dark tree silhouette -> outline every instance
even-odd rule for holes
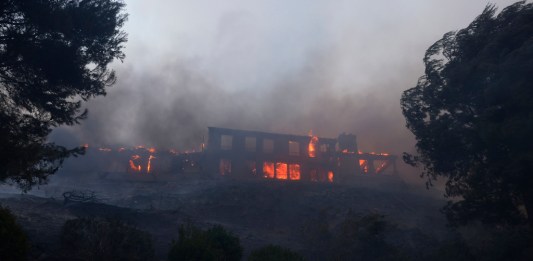
[[[446,178],[446,195],[452,199],[444,210],[452,224],[462,224],[470,220],[480,220],[487,223],[506,224],[517,224],[528,220],[533,229],[533,127],[533,4],[520,1],[504,9],[496,16],[496,8],[490,4],[468,27],[461,30],[447,33],[427,50],[424,58],[425,74],[419,80],[417,86],[404,92],[401,101],[402,110],[407,122],[407,127],[415,134],[418,155],[404,154],[404,159],[408,164],[424,166],[423,176],[427,177],[429,185],[438,176]]]
[[[236,260],[241,260],[243,250],[240,244],[239,238],[220,225],[216,225],[206,230],[202,230],[189,222],[181,225],[180,224],[178,240],[174,240],[172,241],[168,255],[168,260],[172,261],[179,260],[203,260],[207,261],[212,260],[225,260],[229,261]]]
[[[81,110],[82,102],[99,95],[105,95],[105,87],[112,85],[116,79],[113,71],[107,65],[115,59],[124,59],[123,45],[126,41],[126,35],[121,29],[128,16],[123,11],[125,4],[120,0],[2,0],[0,4],[0,182],[14,181],[24,190],[30,189],[32,185],[45,182],[47,177],[55,172],[66,157],[83,153],[83,148],[68,149],[47,142],[46,138],[54,126],[76,124],[87,116],[87,110]]]

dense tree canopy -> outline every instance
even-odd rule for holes
[[[513,224],[525,221],[533,213],[533,4],[520,1],[504,9],[497,15],[495,6],[489,6],[467,27],[461,30],[447,33],[427,50],[424,58],[425,74],[419,79],[417,86],[404,92],[401,101],[402,110],[407,122],[407,127],[415,134],[418,155],[404,154],[404,160],[408,163],[425,167],[423,174],[430,181],[439,176],[446,178],[446,195],[453,199],[445,209],[450,221],[459,222],[478,219],[488,223]]]
[[[122,47],[126,40],[126,35],[121,29],[128,15],[123,13],[124,3],[120,0],[1,0],[0,5],[0,182],[12,180],[19,184],[23,189],[28,189],[34,184],[45,181],[47,176],[55,172],[65,157],[82,153],[81,149],[67,149],[47,142],[46,138],[52,128],[64,124],[71,125],[86,117],[88,112],[81,110],[82,101],[98,95],[105,95],[105,87],[112,85],[116,79],[113,71],[107,65],[115,59],[123,59]]]

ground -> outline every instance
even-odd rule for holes
[[[245,257],[252,250],[268,244],[275,244],[284,246],[306,255],[308,244],[306,231],[316,223],[321,212],[331,228],[340,222],[348,212],[364,214],[371,213],[383,214],[389,220],[405,231],[417,229],[437,238],[446,234],[445,221],[438,209],[445,203],[433,197],[425,189],[410,187],[394,177],[365,177],[350,185],[277,181],[273,180],[239,181],[228,179],[196,179],[186,178],[182,180],[164,181],[147,181],[95,180],[82,182],[84,189],[93,190],[101,201],[96,203],[64,203],[62,192],[82,188],[74,182],[57,182],[41,187],[32,194],[2,194],[0,204],[9,207],[17,217],[18,221],[29,235],[32,245],[32,254],[34,258],[52,254],[59,249],[59,237],[62,225],[66,220],[89,216],[120,219],[152,234],[158,259],[165,259],[171,240],[177,237],[178,226],[184,222],[191,221],[202,227],[207,227],[213,224],[221,224],[239,237],[245,250]]]

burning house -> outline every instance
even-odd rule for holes
[[[358,175],[392,173],[396,173],[395,156],[384,153],[364,153],[358,150],[356,135],[342,133],[338,138],[321,138],[311,134],[307,136],[292,135],[209,127],[208,142],[203,158],[204,172],[239,178],[261,178],[285,180],[296,180],[326,182],[350,182]]]
[[[328,138],[318,137],[311,134],[305,136],[208,127],[208,145],[201,144],[200,152],[168,150],[137,146],[130,148],[92,148],[87,145],[88,155],[80,160],[65,165],[66,172],[85,173],[99,173],[100,177],[119,177],[134,180],[157,180],[162,181],[176,179],[178,174],[208,177],[228,177],[240,179],[274,179],[278,180],[349,183],[358,176],[367,175],[396,174],[395,156],[384,153],[364,153],[359,151],[355,135],[343,133],[336,138]],[[126,176],[122,173],[131,174]]]

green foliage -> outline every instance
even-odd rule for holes
[[[452,224],[464,224],[472,220],[480,220],[489,224],[518,224],[526,220],[525,207],[530,217],[533,212],[533,176],[529,174],[533,168],[533,140],[530,135],[533,131],[533,89],[530,85],[533,81],[533,16],[533,4],[520,1],[506,8],[496,16],[496,7],[490,5],[467,27],[458,31],[447,33],[427,50],[424,58],[425,74],[419,79],[417,86],[404,92],[401,101],[401,106],[409,128],[415,136],[418,155],[404,154],[404,161],[412,165],[420,165],[424,167],[422,175],[428,179],[428,185],[438,177],[446,177],[446,195],[453,199],[444,210]]]
[[[25,234],[20,227],[16,222],[15,218],[8,209],[0,206],[0,260],[4,260],[8,261],[13,260],[26,260],[26,258],[29,247],[28,241]]]
[[[252,251],[248,258],[249,261],[301,261],[306,260],[302,256],[297,253],[290,250],[290,249],[279,246],[273,245],[269,245]]]
[[[150,234],[129,226],[122,222],[114,220],[113,221],[93,219],[76,219],[67,221],[64,225],[61,236],[61,242],[63,251],[67,258],[76,258],[82,260],[154,260],[154,251],[152,239]]]
[[[25,190],[30,189],[32,185],[46,181],[47,176],[54,173],[67,156],[83,154],[83,149],[79,148],[69,150],[46,141],[47,136],[53,127],[65,124],[70,125],[76,124],[87,115],[87,111],[80,111],[82,102],[99,95],[105,95],[105,87],[112,85],[116,79],[114,72],[107,65],[115,59],[123,59],[124,55],[121,51],[126,40],[126,34],[120,30],[127,18],[123,12],[124,4],[121,0],[81,0],[77,1],[65,0],[46,1],[38,0],[7,0],[0,3],[0,145],[0,182],[12,180]]]
[[[179,237],[177,241],[173,241],[168,256],[169,261],[178,260],[241,260],[243,250],[240,244],[239,238],[227,231],[221,225],[216,225],[204,231],[196,227],[190,223],[179,227]]]

